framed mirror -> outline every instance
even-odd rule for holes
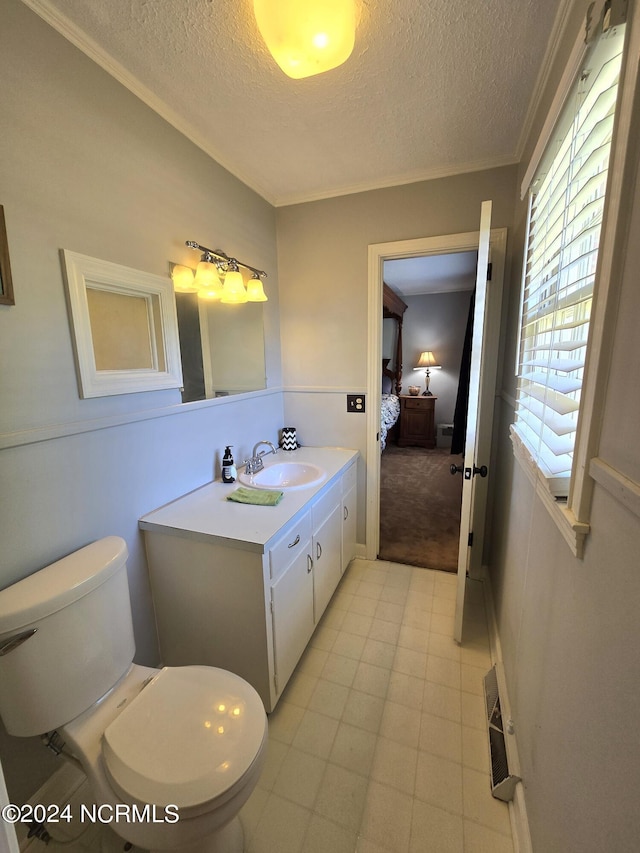
[[[71,321],[80,395],[85,398],[182,387],[182,379],[176,310],[171,280],[62,249],[61,253]]]
[[[4,214],[4,208],[0,204],[0,304],[9,305],[14,305],[13,289],[10,265],[9,253]]]
[[[184,385],[182,395],[184,403],[241,393],[266,389],[265,344],[263,318],[263,303],[249,303],[230,305],[199,299],[197,293],[175,293],[177,310]]]

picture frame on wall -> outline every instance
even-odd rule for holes
[[[9,253],[4,214],[4,208],[0,204],[0,305],[15,305],[9,257]]]

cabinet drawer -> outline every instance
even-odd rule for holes
[[[281,537],[269,550],[269,563],[271,580],[277,578],[297,556],[302,551],[310,549],[310,542],[312,529],[310,512],[306,512],[299,520],[287,528],[285,532]]]
[[[346,495],[349,491],[352,488],[356,485],[357,479],[357,464],[352,464],[348,470],[344,474],[342,478],[342,496]]]
[[[423,397],[405,397],[404,400],[404,405],[405,409],[425,409],[430,405],[433,398]]]
[[[342,491],[341,480],[339,480],[331,486],[329,490],[312,505],[313,526],[314,530],[328,517],[335,507],[341,504]]]

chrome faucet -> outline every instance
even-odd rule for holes
[[[264,468],[264,466],[262,457],[271,453],[276,454],[278,449],[268,440],[261,440],[254,446],[251,457],[245,464],[245,469],[246,473],[251,474],[256,473]],[[267,445],[270,449],[258,453],[258,449],[263,445]]]

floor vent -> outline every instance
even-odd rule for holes
[[[505,732],[500,701],[497,672],[495,666],[484,676],[484,689],[486,706],[491,764],[491,790],[494,797],[506,802],[513,800],[516,784],[520,781],[520,777],[509,773],[507,750],[505,739]]]

